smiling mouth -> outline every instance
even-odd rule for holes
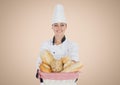
[[[57,33],[61,33],[63,31],[56,31]]]

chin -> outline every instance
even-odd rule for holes
[[[58,33],[57,32],[56,36],[64,36],[64,34]]]

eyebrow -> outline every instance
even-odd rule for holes
[[[58,25],[58,23],[54,23],[53,25],[52,23],[52,27],[54,25]],[[66,23],[65,23],[60,23],[60,25],[64,25],[62,24],[67,25]]]
[[[66,24],[64,23],[60,23],[61,24]],[[58,23],[54,23],[54,24],[58,24]]]
[[[57,24],[59,23],[55,23],[53,24]]]
[[[64,23],[59,23],[62,24],[66,24]]]

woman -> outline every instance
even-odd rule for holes
[[[55,9],[54,15],[52,21],[52,29],[54,32],[54,37],[50,40],[44,43],[42,44],[44,45],[42,45],[40,50],[42,51],[43,50],[49,50],[53,56],[56,58],[54,59],[59,59],[63,57],[64,56],[68,56],[70,57],[72,61],[76,62],[79,61],[78,50],[78,46],[74,43],[66,39],[65,32],[67,28],[67,24],[66,19],[64,15],[64,9],[62,5],[58,4]],[[38,56],[37,65],[37,73],[36,77],[39,78],[39,69],[40,71],[39,66],[41,62],[40,56],[39,58]],[[43,82],[42,78],[41,81],[42,82]],[[62,85],[64,84],[59,84]],[[65,84],[67,85],[67,83]],[[68,85],[70,85],[69,83]],[[72,83],[71,85],[73,85]],[[75,83],[74,85],[76,85]]]

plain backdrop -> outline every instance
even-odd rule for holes
[[[85,65],[81,70],[80,76],[79,78],[78,85],[120,85],[120,0],[0,0],[0,85],[39,85],[39,80],[35,79],[36,67],[36,60],[39,55],[39,51],[41,44],[47,40],[51,39],[53,36],[53,32],[51,28],[51,19],[53,14],[53,10],[56,4],[60,3],[64,5],[66,18],[68,23],[68,27],[66,31],[66,37],[74,42],[78,43],[79,49],[79,54],[81,63]]]

